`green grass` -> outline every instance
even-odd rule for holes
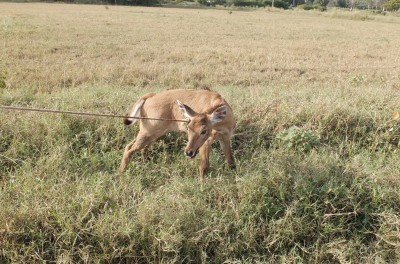
[[[135,155],[126,172],[121,174],[117,172],[123,149],[138,131],[138,126],[124,127],[120,119],[94,118],[66,115],[0,111],[0,263],[340,263],[396,263],[400,261],[400,121],[396,113],[400,112],[398,62],[398,18],[394,16],[377,16],[367,21],[348,18],[352,15],[338,11],[321,13],[294,11],[249,11],[199,10],[65,5],[33,4],[0,4],[0,37],[4,37],[0,66],[0,104],[103,113],[123,114],[132,102],[144,93],[172,88],[211,88],[221,93],[233,108],[237,121],[237,127],[232,143],[238,169],[228,170],[218,145],[214,144],[209,173],[202,180],[198,174],[198,160],[189,161],[182,155],[186,137],[178,134],[168,134],[154,144],[144,156]],[[141,20],[147,28],[129,26]],[[294,24],[302,30],[293,30]]]
[[[143,162],[141,155],[135,156],[126,173],[116,173],[122,149],[138,128],[124,128],[119,120],[33,113],[9,113],[1,115],[1,192],[0,201],[3,206],[0,218],[4,224],[1,229],[2,260],[6,262],[26,262],[57,261],[64,263],[77,262],[225,262],[347,262],[397,261],[399,254],[399,225],[400,195],[397,177],[399,173],[398,137],[388,141],[388,131],[382,130],[380,121],[369,120],[360,113],[349,114],[344,111],[332,110],[325,115],[311,111],[298,113],[292,118],[288,112],[281,112],[270,118],[251,116],[253,125],[245,126],[246,112],[238,113],[239,125],[233,141],[238,170],[232,172],[223,166],[223,159],[216,145],[211,160],[211,170],[202,182],[198,176],[196,161],[188,162],[181,152],[185,140],[177,134],[169,134],[149,149]],[[292,125],[314,128],[321,141],[309,151],[299,148],[287,148],[276,136],[275,130]],[[99,99],[106,88],[92,87],[86,92],[72,90],[58,94],[33,96],[33,102],[47,102],[49,107],[58,103],[51,98],[81,98],[87,107],[104,103]],[[222,92],[230,90],[233,97],[237,88],[223,88]],[[395,123],[387,121],[389,128]]]

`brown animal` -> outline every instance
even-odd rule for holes
[[[167,121],[140,119],[140,129],[135,140],[130,143],[126,146],[120,166],[121,173],[125,170],[131,156],[136,151],[141,150],[150,145],[158,138],[170,131],[179,131],[186,132],[188,137],[188,142],[184,151],[186,156],[192,160],[200,152],[200,175],[203,175],[209,166],[209,155],[212,141],[217,140],[220,142],[226,161],[231,168],[235,167],[231,146],[231,139],[235,126],[235,122],[232,110],[228,103],[218,93],[206,90],[170,90],[158,93],[150,93],[143,96],[134,104],[124,120],[125,125],[133,124],[136,120],[132,117],[146,117],[168,119],[178,119],[187,118],[188,122]]]

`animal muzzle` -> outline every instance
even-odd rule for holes
[[[197,155],[198,151],[198,148],[196,151],[190,150],[185,150],[185,154],[188,158],[192,159]]]

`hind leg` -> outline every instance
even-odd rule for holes
[[[130,158],[134,152],[141,150],[143,151],[146,147],[153,143],[160,135],[150,135],[146,133],[143,133],[139,132],[139,133],[135,139],[125,147],[125,148],[122,159],[120,164],[119,171],[121,172],[125,171]]]

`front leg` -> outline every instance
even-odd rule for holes
[[[236,168],[235,161],[233,155],[231,144],[231,138],[232,132],[228,130],[224,131],[219,131],[215,133],[215,139],[219,141],[220,143],[221,148],[223,152],[225,159],[227,163],[230,168],[234,169]]]
[[[219,141],[225,157],[225,159],[227,163],[230,168],[234,169],[236,168],[232,150],[231,146],[231,142],[229,137],[221,137]]]
[[[210,151],[212,140],[210,139],[206,141],[199,150],[200,160],[200,164],[199,169],[200,175],[202,178],[209,167],[209,159]]]

